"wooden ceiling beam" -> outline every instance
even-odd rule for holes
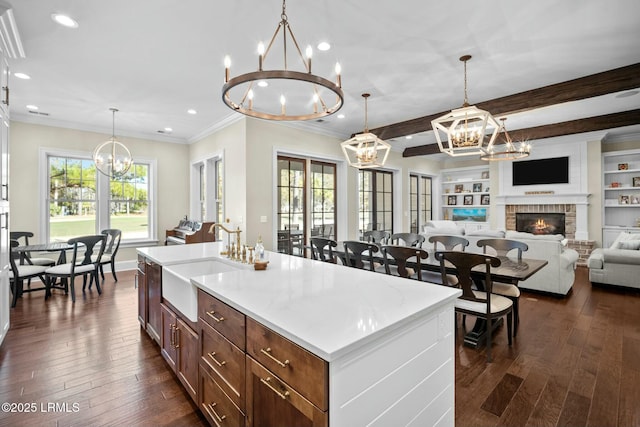
[[[513,141],[528,141],[573,134],[589,132],[609,129],[640,124],[640,109],[627,111],[569,121],[517,130],[510,130],[509,135]],[[429,144],[427,145],[418,146],[408,148],[403,151],[403,157],[408,157],[440,153],[438,144]],[[498,140],[496,144],[503,144],[504,140]]]
[[[575,101],[640,87],[640,63],[627,66],[559,83],[475,104],[479,108],[489,111],[495,117],[571,101]],[[369,130],[380,138],[386,140],[432,130],[431,124],[432,120],[450,112],[445,111]]]

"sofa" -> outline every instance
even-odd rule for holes
[[[528,245],[528,251],[523,254],[524,258],[542,259],[548,261],[547,265],[528,279],[517,284],[522,289],[542,292],[560,296],[566,296],[572,288],[575,277],[575,270],[579,255],[577,251],[566,247],[566,239],[561,235],[541,235],[512,231],[490,230],[481,230],[465,233],[453,224],[440,221],[432,221],[433,225],[427,224],[422,230],[426,240],[423,246],[429,253],[429,257],[433,257],[433,245],[427,242],[430,235],[441,234],[462,235],[470,242],[465,251],[476,253],[482,253],[482,248],[477,246],[477,242],[482,239],[497,238],[504,238],[521,241]]]
[[[621,232],[612,245],[608,248],[599,248],[594,250],[591,254],[587,262],[589,270],[589,279],[592,284],[596,283],[640,289],[640,234],[636,234]]]

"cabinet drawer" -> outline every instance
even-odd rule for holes
[[[244,415],[232,402],[213,379],[208,375],[206,371],[201,369],[200,372],[200,408],[210,422],[217,427],[241,427],[245,425]]]
[[[199,289],[198,294],[198,313],[200,318],[216,330],[242,350],[245,351],[245,316],[241,313],[203,291]]]
[[[325,361],[269,329],[249,317],[247,323],[247,353],[299,392],[306,398],[323,411],[328,410],[328,365]]]
[[[207,324],[202,323],[201,326],[201,364],[209,368],[212,372],[213,377],[216,373],[220,378],[219,385],[240,409],[244,409],[245,385],[245,353],[239,349]]]
[[[277,426],[293,426],[328,427],[328,412],[322,411],[303,396],[275,375],[247,355],[247,407],[246,414],[248,427]]]

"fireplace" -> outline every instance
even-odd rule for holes
[[[543,234],[560,234],[565,235],[565,213],[541,213],[516,213],[516,231],[526,232],[540,235]]]

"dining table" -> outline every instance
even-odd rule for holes
[[[517,286],[521,281],[525,281],[543,268],[548,264],[547,260],[527,258],[520,258],[508,256],[499,256],[501,262],[500,266],[491,268],[490,275],[492,282],[508,283]],[[486,320],[477,317],[473,328],[464,335],[464,344],[468,346],[476,348],[485,342]],[[486,267],[483,265],[478,265],[472,269],[472,279],[479,290],[485,290]],[[421,260],[420,266],[423,271],[440,272],[440,263],[431,255],[425,260]],[[344,242],[337,242],[337,247],[332,250],[333,254],[337,256],[346,266],[346,258],[344,248]],[[384,260],[384,255],[380,252],[374,254],[373,261],[383,264]],[[494,321],[492,325],[492,331],[504,323],[502,318],[501,318]],[[452,266],[446,267],[447,274],[456,274],[456,269]],[[408,261],[406,265],[415,268],[417,265]],[[393,259],[389,258],[389,262],[393,263]]]
[[[33,252],[60,252],[56,261],[56,265],[65,264],[66,262],[66,251],[73,250],[74,245],[70,244],[65,241],[55,241],[53,242],[38,244],[21,245],[12,248],[12,251],[19,254],[20,264],[30,264],[29,258],[29,254]],[[54,288],[61,289],[67,292],[67,284],[66,279],[62,279],[60,283],[51,283],[49,287]],[[40,290],[45,288],[31,289],[34,290]]]

